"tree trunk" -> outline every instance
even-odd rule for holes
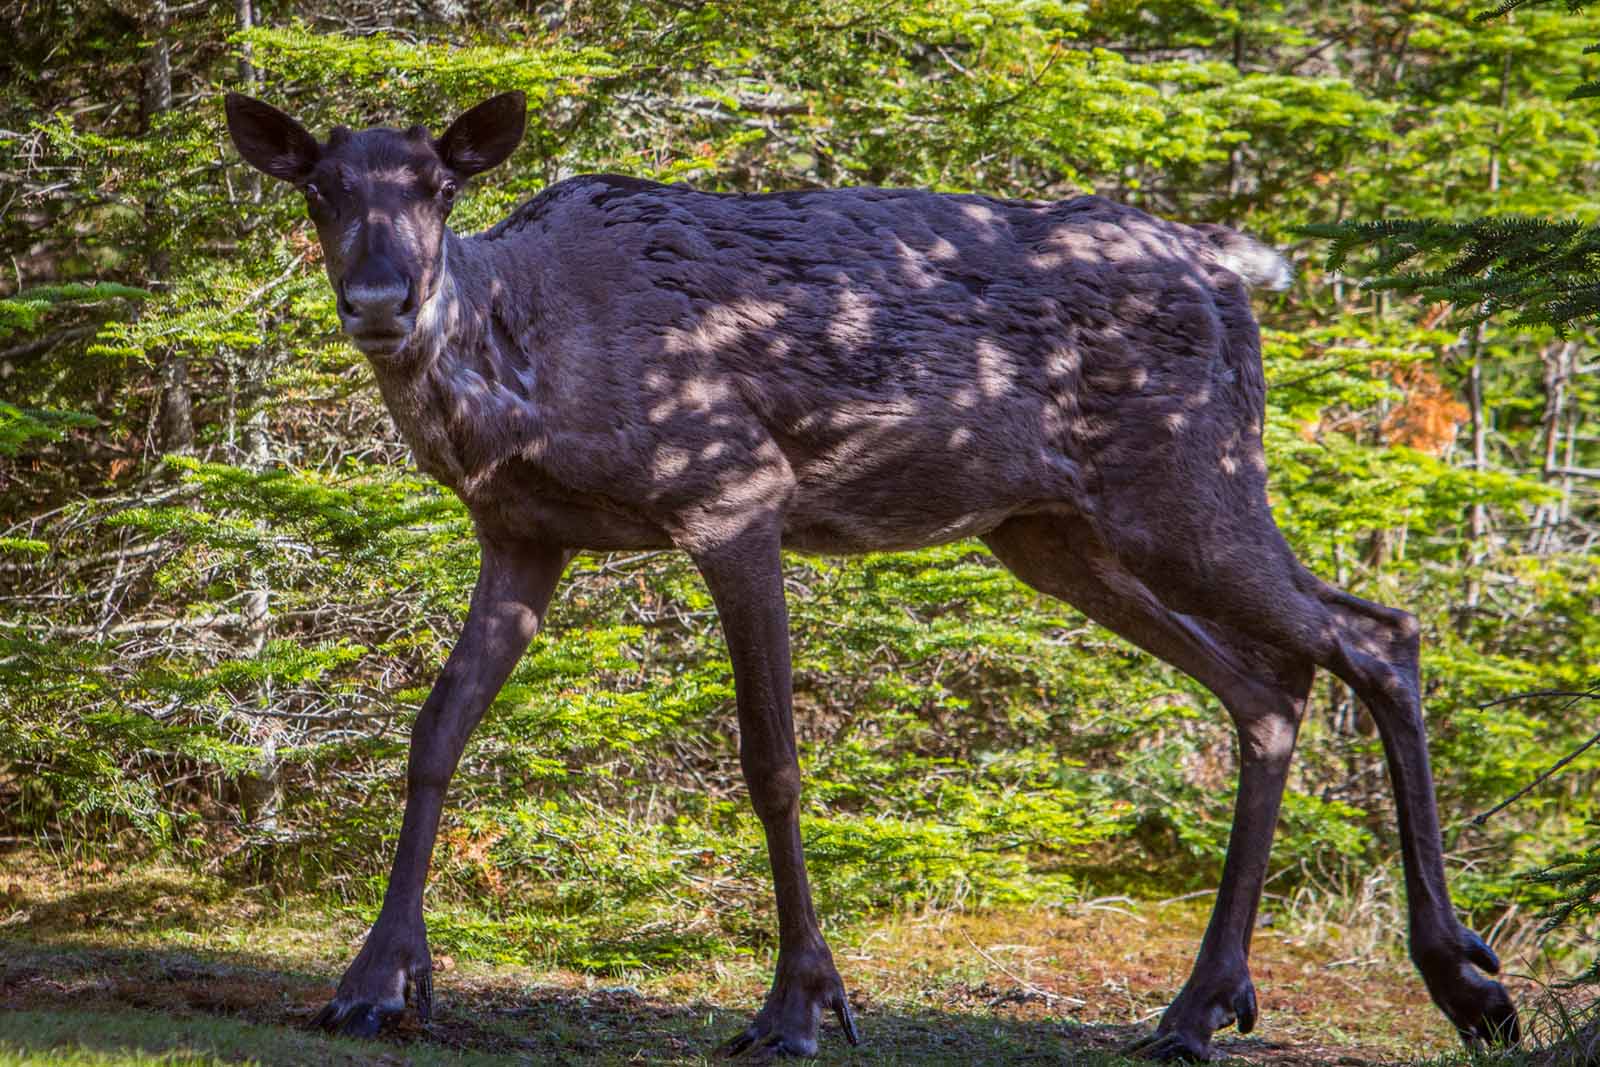
[[[259,740],[259,759],[239,783],[246,816],[253,828],[269,837],[277,834],[282,801],[281,764],[278,752],[281,723],[267,715],[257,716],[252,731]],[[271,460],[267,415],[265,406],[272,365],[271,350],[265,347],[245,354],[241,361],[241,399],[247,413],[241,442],[244,465],[257,472],[265,471]],[[271,620],[270,588],[263,570],[253,566],[250,577],[253,587],[246,598],[244,613],[247,622],[245,637],[250,655],[260,656],[268,642]],[[257,73],[253,63],[253,48],[247,41],[241,48],[238,71],[242,91],[253,94],[257,88]],[[241,32],[254,26],[253,0],[235,0],[236,23]],[[274,698],[270,677],[259,687],[258,706],[264,712],[271,710]],[[253,203],[261,199],[260,174],[251,169],[247,177],[246,193]]]
[[[155,118],[172,107],[172,98],[168,9],[165,0],[152,0],[145,21],[145,30],[151,42],[150,49],[143,65],[143,90],[141,98],[141,128],[148,132]]]
[[[1473,327],[1469,344],[1470,364],[1468,383],[1468,401],[1472,441],[1471,468],[1477,472],[1485,471],[1487,463],[1486,446],[1487,430],[1483,388],[1481,351],[1485,325],[1479,323]],[[1481,564],[1486,555],[1484,543],[1488,527],[1487,509],[1484,504],[1476,502],[1471,506],[1469,517],[1468,568],[1475,568]],[[1482,582],[1474,572],[1468,575],[1465,599],[1469,613],[1477,608],[1482,596]]]
[[[1558,345],[1553,343],[1543,346],[1540,351],[1543,373],[1544,408],[1541,420],[1542,445],[1541,478],[1548,483],[1558,476],[1560,446],[1565,413],[1564,409],[1573,343],[1569,341]],[[1562,517],[1562,505],[1559,501],[1539,504],[1535,512],[1532,547],[1535,552],[1549,552],[1557,543]]]
[[[160,370],[160,392],[158,422],[159,447],[163,454],[185,454],[192,451],[194,436],[191,395],[189,385],[187,360],[177,353],[169,353],[162,363]]]
[[[1484,404],[1482,358],[1485,324],[1481,322],[1474,326],[1470,345],[1471,363],[1469,374],[1469,404],[1472,433],[1472,469],[1481,473],[1487,468],[1487,415]],[[1508,90],[1511,55],[1508,49],[1504,54],[1500,71],[1498,105],[1500,114],[1496,121],[1495,140],[1491,147],[1487,179],[1487,191],[1492,195],[1498,192],[1500,185],[1500,156],[1497,139],[1502,135],[1504,116],[1508,102]],[[1470,515],[1470,566],[1477,567],[1487,556],[1488,513],[1484,504],[1474,502]],[[1475,576],[1468,579],[1466,600],[1469,610],[1477,608],[1482,596],[1482,582]]]
[[[147,11],[144,24],[150,47],[143,64],[140,106],[141,131],[149,135],[159,116],[172,108],[171,49],[169,15],[166,0],[153,0]],[[162,454],[186,454],[193,450],[194,430],[187,358],[180,351],[169,351],[159,367],[158,446]],[[159,191],[147,198],[144,204],[146,226],[145,273],[150,288],[159,288],[170,272],[165,202]]]

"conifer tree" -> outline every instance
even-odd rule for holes
[[[1455,220],[1432,217],[1401,217],[1303,227],[1304,233],[1330,239],[1326,269],[1336,272],[1350,268],[1367,277],[1366,286],[1372,290],[1414,294],[1462,309],[1474,321],[1504,316],[1519,325],[1549,326],[1563,332],[1600,325],[1600,226],[1590,220],[1512,213],[1499,213]],[[1519,10],[1550,4],[1555,0],[1504,0],[1498,6],[1475,15],[1479,23],[1510,17]],[[1565,95],[1568,102],[1600,97],[1600,78],[1581,80]],[[1587,0],[1562,0],[1568,11],[1575,14],[1587,6]],[[1600,43],[1585,50],[1585,54],[1600,52]]]

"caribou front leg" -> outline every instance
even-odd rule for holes
[[[554,587],[570,554],[550,546],[499,542],[481,536],[482,562],[463,633],[417,717],[413,730],[408,764],[406,804],[397,851],[381,910],[362,948],[342,978],[335,997],[316,1017],[313,1024],[354,1036],[370,1037],[405,1010],[408,994],[414,994],[419,1018],[429,1020],[432,1004],[431,961],[423,915],[423,891],[446,791],[468,738],[540,626]]]
[[[833,1010],[851,1044],[860,1043],[843,987],[815,915],[805,868],[799,825],[800,772],[792,722],[789,634],[776,523],[755,525],[713,549],[696,553],[696,561],[714,598],[730,652],[737,694],[741,764],[754,807],[764,827],[773,875],[779,923],[779,948],[774,981],[765,1003],[748,1028],[723,1046],[727,1056],[758,1048],[767,1054],[816,1055],[818,1023],[823,1009]]]

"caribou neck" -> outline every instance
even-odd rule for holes
[[[420,311],[408,344],[393,356],[371,360],[385,403],[421,468],[469,500],[499,464],[526,448],[539,430],[536,357],[523,341],[531,332],[532,319],[527,294],[513,291],[499,250],[487,243],[445,231],[438,283]]]

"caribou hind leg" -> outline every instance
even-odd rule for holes
[[[1240,778],[1233,825],[1219,892],[1191,976],[1164,1015],[1154,1035],[1134,1050],[1154,1059],[1207,1059],[1213,1032],[1232,1023],[1247,1034],[1257,1021],[1257,1002],[1247,963],[1250,941],[1290,759],[1313,674],[1311,662],[1258,643],[1230,629],[1170,611],[1108,552],[1086,525],[1053,518],[1027,518],[1008,521],[985,539],[1000,560],[1030,586],[1069,602],[1101,624],[1194,677],[1217,695],[1233,718],[1239,736]]]
[[[1349,684],[1370,710],[1379,731],[1396,800],[1409,915],[1410,953],[1434,1001],[1467,1043],[1514,1044],[1520,1039],[1516,1012],[1504,988],[1481,972],[1497,973],[1500,964],[1485,942],[1455,918],[1446,883],[1441,835],[1427,748],[1419,676],[1419,625],[1410,614],[1360,599],[1321,581],[1300,565],[1273,522],[1262,486],[1239,479],[1222,488],[1220,508],[1208,512],[1199,507],[1162,509],[1124,548],[1108,532],[1129,527],[1113,522],[1096,523],[1115,555],[1171,609],[1196,616],[1328,670]]]

